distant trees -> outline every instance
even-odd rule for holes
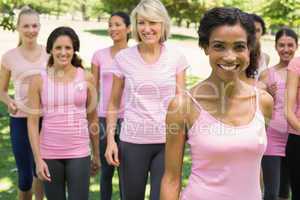
[[[184,25],[189,28],[191,24],[196,26],[204,12],[211,8],[216,6],[237,7],[245,11],[252,12],[257,12],[263,16],[266,20],[268,25],[275,26],[288,25],[292,27],[296,27],[300,25],[300,0],[161,0],[167,8],[172,19],[176,24],[180,26]],[[83,20],[88,20],[91,18],[96,18],[99,20],[104,13],[110,14],[116,11],[123,11],[130,13],[134,7],[138,4],[140,0],[58,0],[0,0],[0,25],[5,29],[13,30],[14,28],[13,24],[14,18],[13,9],[20,8],[24,5],[29,5],[40,13],[55,15],[57,19],[62,15],[69,14],[71,15],[73,20],[79,14],[81,14]]]
[[[300,25],[300,0],[268,0],[267,2],[266,0],[262,8],[262,14],[267,21],[271,26],[279,26],[286,25],[292,27],[296,27]]]

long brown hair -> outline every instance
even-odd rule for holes
[[[51,54],[51,51],[53,47],[54,43],[58,37],[63,36],[67,36],[71,39],[73,48],[74,49],[74,53],[72,58],[71,63],[73,66],[78,67],[84,68],[82,62],[81,58],[75,53],[78,52],[79,52],[80,47],[80,43],[79,38],[75,31],[71,28],[62,26],[55,29],[49,36],[47,41],[46,50],[50,55],[47,66],[50,67],[52,66],[54,62],[53,57]]]

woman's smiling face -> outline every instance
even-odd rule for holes
[[[235,25],[224,25],[217,27],[212,31],[210,35],[208,47],[205,48],[205,52],[209,57],[210,64],[214,70],[211,72],[216,74],[221,80],[228,81],[232,80],[238,76],[240,72],[245,71],[249,64],[250,60],[250,51],[247,42],[247,34],[245,30],[238,24]]]

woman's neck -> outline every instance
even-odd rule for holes
[[[112,57],[114,57],[116,53],[120,52],[119,51],[128,47],[127,41],[117,41],[119,42],[114,42],[113,46],[111,47],[111,51]]]
[[[280,60],[280,61],[277,65],[278,70],[279,69],[286,68],[288,66],[289,62],[290,61],[284,61]]]
[[[216,76],[212,75],[206,80],[215,88],[215,89],[220,99],[221,98],[231,98],[235,96],[239,96],[242,95],[243,91],[243,88],[245,88],[245,83],[238,77],[234,78],[236,79],[227,80],[223,80]]]
[[[21,49],[28,51],[34,51],[38,49],[39,47],[40,49],[40,45],[39,44],[35,42],[30,42],[32,43],[22,43],[20,46]]]
[[[112,47],[114,49],[120,50],[128,47],[128,44],[126,40],[122,40],[120,41],[114,41],[114,43]]]
[[[157,43],[149,45],[148,44],[140,43],[138,46],[139,49],[141,53],[150,54],[160,54],[161,46],[161,44]]]

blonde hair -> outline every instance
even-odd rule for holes
[[[141,41],[141,39],[137,31],[137,15],[141,16],[150,21],[159,22],[163,23],[162,24],[162,35],[160,41],[161,43],[165,41],[166,41],[170,34],[170,18],[167,11],[165,7],[160,0],[141,0],[139,4],[135,7],[131,14],[132,30],[132,35],[135,40],[139,42]]]
[[[17,20],[17,26],[19,26],[20,22],[20,20],[21,16],[26,15],[36,15],[38,18],[39,20],[39,13],[28,6],[23,6],[25,7],[22,7],[18,15]],[[20,37],[19,39],[18,45],[19,47],[22,43],[22,41]]]

